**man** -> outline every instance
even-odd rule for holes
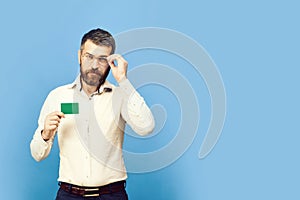
[[[78,59],[80,66],[80,76],[71,84],[59,87],[50,92],[41,110],[37,128],[30,145],[32,157],[37,161],[41,161],[49,155],[55,135],[57,134],[60,152],[59,183],[60,187],[56,199],[60,200],[83,199],[119,200],[128,199],[125,189],[125,183],[127,176],[122,155],[122,151],[125,123],[129,124],[136,133],[143,135],[150,133],[154,128],[154,120],[151,112],[143,99],[133,87],[126,76],[128,62],[121,55],[115,54],[115,42],[111,34],[101,29],[94,29],[85,34],[81,41],[81,46],[78,52]],[[111,84],[106,79],[110,70],[118,83],[118,87]],[[69,105],[68,109],[63,105]]]

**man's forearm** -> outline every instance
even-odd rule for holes
[[[37,130],[30,144],[30,148],[32,157],[37,161],[40,161],[46,158],[49,154],[51,150],[52,144],[53,143],[51,139],[49,138],[46,142],[45,140],[42,136],[42,132]]]
[[[149,108],[142,97],[140,95],[134,88],[127,78],[121,82],[119,84],[121,88],[125,94],[125,103],[122,108],[122,115],[126,121],[136,133],[140,135],[144,135],[148,134],[152,132],[155,126],[155,124],[153,116],[150,109]]]

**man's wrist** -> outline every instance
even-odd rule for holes
[[[128,78],[125,76],[124,76],[117,81],[119,83],[120,83]]]
[[[50,138],[45,137],[43,133],[44,133],[44,130],[41,131],[41,136],[44,141],[47,142]]]

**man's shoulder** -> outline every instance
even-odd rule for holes
[[[103,86],[100,87],[104,88],[108,88],[114,90],[117,86],[110,82],[111,81],[106,80],[103,85]]]
[[[67,92],[68,91],[74,87],[75,87],[75,84],[73,83],[69,83],[71,84],[67,84],[59,86],[50,91],[50,94],[54,94]]]

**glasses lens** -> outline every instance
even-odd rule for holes
[[[99,63],[103,65],[107,65],[108,63],[106,58],[105,57],[102,57],[98,58]]]
[[[92,62],[94,58],[92,55],[88,54],[84,54],[83,56],[84,60],[88,62]]]
[[[95,61],[96,59],[98,63],[102,65],[108,65],[108,62],[106,57],[102,57],[94,58],[96,57],[91,54],[86,53],[86,54],[83,55],[83,57],[85,61],[86,62],[91,63]]]

